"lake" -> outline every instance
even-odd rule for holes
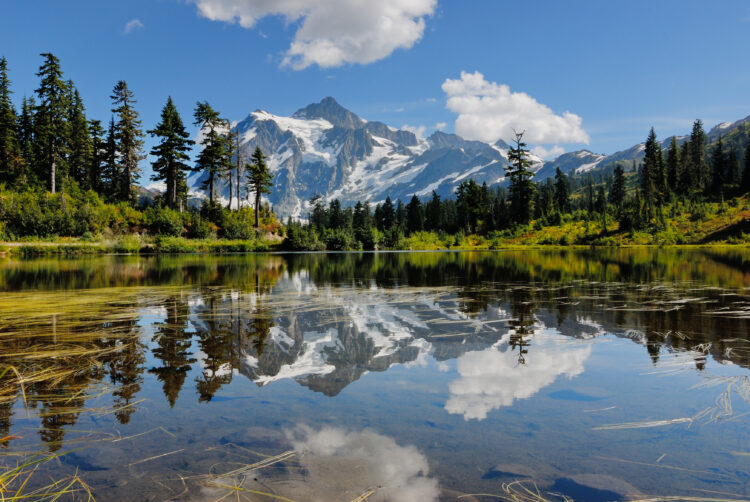
[[[74,259],[0,260],[0,462],[7,467],[41,454],[60,455],[39,464],[28,485],[37,488],[77,474],[101,501],[184,500],[388,500],[396,501],[534,499],[617,500],[664,496],[715,499],[748,498],[750,490],[750,249],[608,249],[604,250],[155,256],[106,256]]]

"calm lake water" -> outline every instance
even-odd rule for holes
[[[454,500],[462,494],[503,494],[503,484],[522,479],[524,486],[583,500],[613,500],[659,496],[749,498],[750,487],[750,250],[637,250],[124,257],[0,261],[0,439],[0,460],[8,466],[34,452],[67,453],[39,467],[34,483],[78,473],[95,491],[97,500],[273,500],[257,491],[297,500],[352,500],[371,492],[369,500],[419,501]],[[495,500],[477,495],[460,500]]]

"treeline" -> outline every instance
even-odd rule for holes
[[[172,220],[171,234],[226,234],[237,233],[225,228],[240,218],[260,231],[263,212],[260,195],[267,192],[273,181],[262,152],[258,148],[248,163],[243,163],[239,150],[239,138],[231,130],[230,123],[206,102],[198,102],[193,112],[193,125],[201,127],[200,151],[193,164],[189,155],[194,145],[171,96],[163,107],[159,123],[144,132],[133,92],[125,81],[116,82],[111,95],[112,115],[107,123],[89,118],[82,99],[73,81],[64,78],[59,59],[46,52],[38,72],[39,86],[31,97],[23,97],[20,114],[14,106],[6,58],[0,60],[0,236],[13,237],[25,236],[76,235],[100,231],[105,227],[119,231],[126,227],[133,232],[145,227],[157,229],[149,220]],[[164,193],[153,202],[164,214],[150,215],[144,211],[151,201],[139,196],[137,183],[141,176],[140,164],[146,157],[143,147],[146,133],[158,141],[150,152],[154,174],[150,179],[164,184]],[[189,214],[187,177],[190,172],[202,172],[208,200],[199,213]],[[217,182],[223,178],[230,184],[230,197],[226,208],[220,207],[215,196]],[[236,198],[236,208],[242,207],[242,188],[247,199],[254,195],[255,208],[231,211],[232,201]],[[272,214],[266,206],[266,220]]]
[[[743,154],[744,169],[741,168],[740,157],[733,144],[727,147],[720,137],[714,144],[708,145],[701,121],[696,120],[690,137],[679,144],[675,137],[664,153],[652,128],[645,144],[645,158],[640,162],[622,162],[601,170],[596,179],[589,173],[566,175],[558,167],[555,176],[535,183],[522,133],[518,134],[508,155],[507,186],[489,187],[469,179],[459,184],[452,198],[442,198],[433,190],[431,197],[422,200],[415,193],[406,205],[400,200],[394,202],[389,198],[373,207],[360,201],[352,208],[342,208],[340,201],[334,200],[326,205],[321,197],[313,198],[307,224],[288,219],[285,246],[291,250],[407,248],[416,239],[431,239],[439,246],[459,245],[466,235],[474,234],[493,239],[511,238],[525,231],[560,225],[572,221],[581,221],[598,228],[598,236],[606,236],[614,232],[657,231],[665,229],[669,218],[687,212],[694,219],[703,218],[706,204],[750,193],[750,141],[747,131],[742,131],[746,144]],[[569,236],[563,236],[557,244],[575,244]]]

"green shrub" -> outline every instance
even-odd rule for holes
[[[150,207],[145,211],[144,218],[144,222],[147,226],[150,232],[155,235],[164,236],[170,236],[179,237],[184,231],[184,227],[182,214],[175,210],[163,207]]]

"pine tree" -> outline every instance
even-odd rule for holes
[[[218,177],[222,176],[227,169],[231,169],[230,164],[232,153],[232,144],[228,136],[230,129],[228,121],[220,117],[219,113],[212,108],[207,102],[197,102],[194,114],[194,125],[200,126],[203,133],[201,144],[203,148],[198,157],[196,166],[194,170],[206,172],[206,178],[202,185],[202,189],[209,191],[209,204],[213,206],[215,197],[215,185]],[[252,178],[252,174],[248,172],[248,179]],[[260,196],[256,194],[256,202]]]
[[[78,91],[69,81],[69,96],[68,101],[69,107],[68,119],[70,126],[69,142],[68,145],[69,157],[68,161],[70,173],[75,181],[84,189],[91,188],[88,170],[91,166],[92,151],[93,147],[89,130],[89,124],[85,114],[85,109]]]
[[[708,169],[705,158],[705,151],[706,135],[703,129],[702,121],[698,118],[694,123],[690,138],[690,162],[692,183],[694,189],[701,191],[707,188],[709,180]]]
[[[116,184],[117,196],[119,200],[134,203],[136,198],[132,187],[140,175],[139,162],[145,157],[142,151],[144,135],[142,131],[138,112],[134,108],[135,103],[134,94],[129,88],[126,82],[121,80],[115,86],[111,97],[114,107],[112,111],[117,117],[115,132],[115,137],[117,145],[117,156],[118,178]]]
[[[750,192],[750,137],[744,153],[744,166],[742,174],[741,189],[742,193],[746,193]]]
[[[681,161],[680,156],[680,150],[675,137],[673,136],[671,140],[667,155],[667,171],[666,175],[668,188],[672,191],[677,191],[679,175],[679,170]]]
[[[381,209],[382,218],[379,226],[381,231],[385,231],[390,230],[395,226],[396,222],[396,215],[394,207],[391,199],[388,195]]]
[[[616,207],[618,212],[620,211],[625,200],[626,191],[625,182],[624,171],[621,165],[617,164],[614,171],[614,178],[610,194],[610,202]]]
[[[263,193],[270,193],[270,189],[273,185],[272,181],[273,177],[268,168],[265,161],[266,158],[261,149],[257,146],[251,158],[252,163],[247,165],[246,168],[248,175],[248,183],[250,190],[255,196],[255,224],[256,230],[260,225],[259,221],[261,197]]]
[[[407,229],[409,233],[412,233],[423,230],[424,224],[424,213],[422,205],[415,193],[406,208],[407,214]]]
[[[168,206],[182,210],[187,197],[186,186],[186,172],[192,168],[186,163],[190,160],[188,153],[194,142],[189,139],[190,135],[185,128],[171,97],[170,96],[161,113],[161,120],[148,134],[159,139],[159,143],[152,148],[151,155],[156,158],[152,164],[154,174],[151,180],[158,181],[164,181],[166,185],[165,199]]]
[[[678,172],[677,189],[678,193],[682,195],[688,195],[693,188],[694,181],[692,177],[694,174],[694,169],[692,165],[692,158],[690,152],[691,145],[689,141],[685,141],[681,146],[680,151],[680,163]]]
[[[37,74],[40,79],[40,87],[35,91],[39,100],[35,113],[34,126],[35,151],[36,171],[40,178],[48,180],[47,186],[52,194],[56,193],[59,171],[64,171],[65,150],[69,129],[69,125],[66,118],[68,90],[67,83],[63,80],[59,59],[50,53],[43,53],[44,62]]]
[[[426,206],[426,230],[438,231],[442,228],[441,219],[441,204],[440,197],[433,189],[431,199]]]
[[[30,167],[34,165],[34,111],[36,107],[36,103],[34,99],[24,97],[22,102],[21,115],[18,122],[18,136],[21,153],[24,164],[24,175],[28,176]]]
[[[105,144],[105,148],[103,161],[104,165],[102,175],[102,191],[109,200],[117,200],[119,196],[119,176],[117,142],[117,129],[114,117],[112,117],[109,124]]]
[[[515,134],[515,146],[510,148],[508,154],[508,160],[510,165],[506,170],[510,180],[509,184],[511,217],[515,223],[525,224],[530,221],[532,209],[531,205],[535,190],[534,184],[532,180],[534,173],[528,169],[531,164],[527,157],[528,153],[526,145],[522,140],[524,132]]]
[[[723,149],[723,140],[720,135],[711,154],[711,179],[710,190],[714,195],[718,195],[722,193],[725,180],[726,168],[726,158]]]
[[[557,167],[555,175],[555,184],[554,193],[555,205],[558,211],[562,213],[570,212],[570,200],[567,176]]]
[[[99,193],[103,193],[104,185],[103,180],[106,155],[106,143],[104,139],[105,132],[102,126],[101,121],[97,120],[89,120],[89,131],[91,139],[91,154],[89,166],[87,170],[88,178],[88,186],[93,190]]]
[[[0,182],[12,182],[18,177],[22,169],[23,164],[23,160],[17,134],[18,118],[11,97],[12,92],[10,88],[10,82],[8,77],[7,62],[6,58],[0,58]]]
[[[735,151],[734,144],[730,144],[730,150],[727,159],[726,183],[729,185],[737,185],[740,180],[739,170],[740,172],[739,160]]]

